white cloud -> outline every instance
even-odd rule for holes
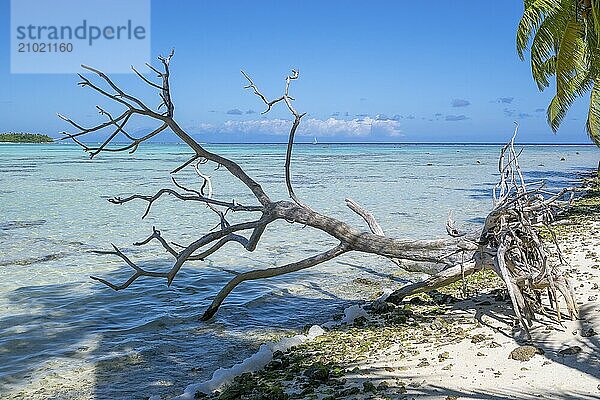
[[[372,135],[376,135],[401,136],[400,122],[391,119],[385,120],[380,120],[369,117],[347,120],[330,117],[327,119],[303,118],[297,132],[298,136],[317,136],[321,137],[334,136],[365,137]],[[231,134],[244,133],[251,133],[273,135],[288,135],[293,121],[286,119],[262,119],[260,120],[229,120],[219,124],[202,124],[193,128],[197,131],[202,132]]]
[[[454,107],[465,107],[470,105],[471,104],[470,101],[463,99],[453,99],[451,103],[451,106]]]
[[[445,120],[448,121],[461,121],[469,119],[467,116],[463,115],[446,115]]]

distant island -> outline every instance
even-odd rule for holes
[[[23,143],[49,143],[54,142],[52,138],[48,136],[43,134],[21,133],[0,133],[0,142]]]

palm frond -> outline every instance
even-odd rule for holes
[[[589,69],[589,57],[586,45],[583,38],[583,26],[573,18],[568,20],[562,33],[556,57],[556,69],[557,91],[559,91],[561,85],[567,82],[580,71]]]
[[[561,0],[531,0],[529,1],[525,1],[525,9],[517,29],[517,36],[516,40],[517,46],[517,51],[519,56],[523,61],[525,57],[524,54],[532,37],[547,16],[561,11]]]
[[[536,31],[531,44],[531,66],[533,78],[541,91],[549,86],[549,78],[556,74],[556,52],[559,47],[560,38],[555,33],[563,31],[568,21],[568,17],[563,13],[556,13],[547,16]]]
[[[586,125],[586,129],[589,136],[599,147],[600,145],[600,77],[596,77],[591,91],[590,100],[590,104],[588,116]]]
[[[600,0],[591,0],[591,15],[593,30],[595,34],[596,47],[600,47]]]
[[[543,90],[550,85],[550,78],[554,76],[556,83],[556,92],[547,109],[547,117],[549,125],[556,132],[575,99],[587,95],[591,90],[589,110],[586,127],[589,137],[600,146],[600,0],[524,0],[524,12],[517,30],[517,51],[520,58],[524,60],[524,53],[529,46],[531,53],[531,68],[533,77],[539,89]]]

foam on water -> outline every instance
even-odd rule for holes
[[[175,398],[176,399],[184,400],[193,399],[197,392],[208,394],[213,392],[230,382],[236,377],[246,372],[251,372],[259,370],[265,367],[273,358],[273,354],[278,351],[284,352],[293,347],[314,339],[325,332],[319,325],[313,325],[309,330],[305,336],[301,334],[279,340],[278,342],[268,342],[261,345],[258,351],[251,356],[229,368],[219,368],[213,374],[211,379],[203,383],[188,385],[182,395]]]

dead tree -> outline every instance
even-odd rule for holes
[[[559,267],[566,265],[556,236],[551,226],[556,217],[567,209],[573,200],[575,192],[583,190],[582,188],[564,188],[557,192],[545,191],[543,181],[526,183],[518,161],[520,154],[515,151],[514,142],[517,133],[518,125],[511,139],[501,150],[498,168],[501,178],[492,191],[494,207],[487,217],[477,240],[468,240],[457,245],[465,252],[470,252],[472,259],[451,267],[424,281],[403,287],[392,294],[389,299],[396,302],[409,295],[445,286],[479,270],[491,268],[505,283],[517,318],[529,335],[528,327],[535,318],[535,313],[547,315],[541,300],[541,292],[547,289],[550,305],[555,307],[557,319],[560,323],[561,315],[558,294],[563,297],[570,318],[575,318],[578,312],[572,289],[567,278]],[[462,235],[454,226],[450,216],[447,226],[448,233],[452,236]],[[551,238],[550,243],[542,239],[540,231],[548,232]],[[552,253],[556,254],[559,263],[553,263]]]
[[[458,231],[450,217],[446,226],[450,237],[436,240],[419,240],[386,237],[373,215],[349,198],[346,205],[365,220],[371,232],[367,232],[316,211],[304,204],[294,192],[291,165],[294,137],[304,115],[295,109],[289,92],[291,84],[300,76],[295,69],[286,79],[282,96],[269,100],[259,89],[250,77],[242,71],[249,89],[265,104],[264,115],[280,102],[289,110],[293,118],[289,135],[285,163],[285,183],[291,201],[271,199],[258,182],[253,179],[234,161],[209,151],[179,126],[174,117],[175,108],[170,89],[170,63],[174,52],[159,58],[160,67],[146,65],[156,76],[157,82],[147,78],[132,67],[141,80],[159,93],[160,105],[155,110],[122,89],[101,71],[87,66],[81,67],[98,76],[100,84],[80,74],[79,85],[93,90],[124,107],[120,115],[114,116],[98,106],[99,113],[108,120],[95,126],[87,128],[60,114],[61,118],[77,130],[73,133],[63,132],[63,139],[70,139],[82,147],[92,158],[103,152],[135,152],[142,143],[169,129],[193,151],[189,159],[170,173],[175,188],[163,188],[153,195],[141,194],[109,199],[112,204],[122,204],[133,201],[147,202],[144,218],[150,212],[153,204],[167,194],[180,200],[206,204],[218,217],[218,229],[208,230],[206,234],[185,245],[174,245],[156,229],[144,240],[134,244],[140,246],[158,242],[175,260],[166,271],[149,271],[141,267],[114,245],[112,250],[97,253],[119,256],[134,272],[126,282],[117,285],[99,277],[91,277],[116,290],[125,289],[140,277],[165,278],[169,286],[186,262],[214,257],[220,248],[229,243],[235,243],[250,252],[254,251],[265,229],[274,221],[283,220],[322,231],[339,241],[335,247],[307,258],[277,267],[253,270],[236,274],[215,297],[201,319],[210,319],[231,291],[243,281],[269,278],[316,266],[348,252],[361,252],[385,256],[400,267],[416,271],[435,273],[430,279],[401,288],[390,296],[390,301],[398,301],[407,295],[435,288],[482,269],[493,269],[506,282],[516,315],[525,328],[543,308],[539,291],[547,289],[560,317],[558,293],[562,294],[571,317],[577,312],[567,280],[556,265],[551,265],[548,251],[538,233],[539,226],[548,227],[558,210],[568,205],[567,195],[575,189],[565,189],[558,193],[547,193],[540,182],[537,186],[525,184],[514,147],[514,137],[502,150],[499,164],[500,180],[494,191],[494,207],[488,216],[481,232],[474,234],[464,234]],[[224,168],[253,194],[254,204],[247,205],[214,197],[210,178],[199,170],[199,166],[206,163]],[[156,128],[143,136],[136,137],[127,132],[127,124],[132,116],[143,116],[156,123]],[[200,182],[200,190],[185,186],[176,179],[177,172],[194,167]],[[98,146],[87,145],[83,140],[87,133],[109,131],[106,140]],[[233,212],[248,215],[244,222],[230,224],[226,216]],[[110,145],[117,137],[129,141],[126,145]]]

